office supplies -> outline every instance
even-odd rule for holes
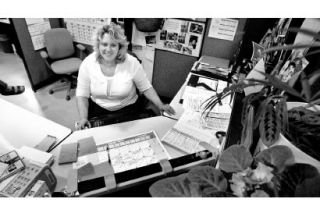
[[[63,144],[61,147],[61,149],[59,155],[59,164],[75,162],[77,161],[78,149],[78,144],[77,142],[75,143]]]
[[[44,181],[47,185],[51,193],[53,192],[55,187],[57,183],[57,180],[50,168],[46,165],[24,159],[25,169],[15,174],[15,175],[0,183],[0,196],[9,197],[22,197],[26,196],[34,184],[39,180]]]
[[[57,137],[51,135],[47,135],[44,139],[40,140],[42,141],[33,148],[35,148],[39,150],[47,152],[51,150],[54,145],[55,145],[57,141]]]
[[[24,169],[25,167],[24,163],[16,151],[11,151],[1,156],[0,157],[1,168],[0,173],[0,182],[8,178]]]
[[[44,164],[46,164],[50,166],[53,162],[54,158],[52,154],[47,152],[41,151],[37,149],[25,146],[24,146],[17,150],[20,156],[28,159],[31,160]]]

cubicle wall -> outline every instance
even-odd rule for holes
[[[25,18],[14,18],[10,19],[16,34],[19,43],[21,47],[22,53],[22,57],[21,55],[23,61],[33,90],[37,90],[38,89],[45,84],[45,82],[50,80],[54,76],[53,72],[49,70],[46,66],[44,61],[41,57],[38,51],[34,50],[34,48],[28,29]],[[49,19],[51,28],[56,28],[61,26],[59,19]]]
[[[233,41],[225,40],[214,38],[208,37],[209,30],[211,23],[212,19],[208,19],[207,24],[206,33],[205,31],[205,36],[201,53],[201,55],[206,55],[211,56],[228,59],[231,61],[233,61],[236,54],[239,48],[244,35],[244,31],[247,20],[246,18],[236,18],[237,21],[238,19],[238,24],[235,36]]]
[[[156,49],[155,53],[152,84],[159,95],[172,99],[182,85],[191,69],[194,62],[198,60],[198,57],[194,57],[171,52],[158,49]],[[231,41],[213,38],[208,37],[209,28],[211,23],[211,19],[207,19],[206,26],[206,30],[202,45],[201,55],[205,55],[212,56],[229,59],[231,61],[233,61],[238,50],[244,34],[244,29],[247,19],[236,19],[239,21],[236,34],[233,41]]]
[[[154,68],[152,82],[153,86],[159,95],[165,97],[169,98],[173,98],[180,88],[184,82],[195,61],[197,60],[197,57],[194,57],[158,49],[156,49],[155,53]]]

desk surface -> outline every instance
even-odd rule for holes
[[[57,140],[57,143],[61,142],[65,138],[71,133],[71,130],[63,126],[45,118],[35,114],[22,108],[15,105],[0,98],[0,133],[14,148],[18,149],[23,146],[35,147],[38,143],[48,135],[56,136]]]
[[[62,144],[70,143],[75,142],[83,138],[93,136],[95,141],[97,145],[106,143],[108,141],[126,137],[143,133],[154,130],[158,135],[160,140],[165,134],[176,122],[175,120],[162,116],[154,117],[143,119],[127,122],[99,127],[77,131],[73,132]],[[60,191],[66,186],[68,173],[71,168],[72,168],[72,164],[58,165],[58,158],[61,146],[61,144],[51,152],[54,155],[55,159],[52,169],[56,176],[58,181],[55,191]],[[164,145],[171,157],[178,157],[184,154],[164,144]]]

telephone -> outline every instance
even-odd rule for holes
[[[7,197],[25,197],[39,179],[45,182],[51,193],[53,192],[57,183],[57,179],[48,165],[42,164],[25,159],[23,159],[25,165],[25,169],[8,178],[0,183],[0,196]]]

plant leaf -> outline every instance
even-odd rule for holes
[[[269,102],[266,107],[262,116],[259,127],[260,137],[264,145],[268,147],[272,146],[278,139],[280,134],[281,127],[281,123],[278,117],[274,107],[272,103],[270,102]]]
[[[221,169],[226,172],[240,172],[248,168],[251,164],[253,160],[253,159],[249,151],[244,147],[240,145],[233,145],[223,151],[219,160],[219,164]]]
[[[302,91],[302,95],[305,95],[307,102],[309,102],[311,97],[311,90],[308,79],[306,76],[305,72],[301,72],[301,77],[302,81],[301,79]]]
[[[259,72],[263,75],[268,79],[268,85],[271,86],[275,87],[279,89],[297,97],[302,98],[299,92],[298,92],[287,84],[287,83],[282,82],[282,81],[273,75],[268,74],[263,72]]]
[[[243,126],[242,134],[241,139],[241,143],[246,149],[250,149],[250,148],[252,144],[253,138],[253,133],[254,115],[254,110],[253,106],[250,105],[248,109],[248,112],[246,116],[246,122]]]
[[[287,166],[293,164],[294,160],[294,157],[292,151],[286,146],[281,145],[277,145],[264,150],[259,153],[258,154],[255,158],[256,161],[264,163],[266,165],[274,167],[278,172],[282,172],[285,168]]]
[[[278,190],[278,195],[282,197],[291,197],[295,195],[295,192],[298,185],[302,183],[305,179],[314,177],[319,176],[319,174],[318,170],[314,167],[308,164],[306,164],[296,163],[285,168],[285,170],[279,174],[275,174],[274,182],[277,190]]]
[[[196,183],[200,188],[200,190],[202,190],[206,188],[211,188],[210,191],[226,191],[227,189],[227,181],[221,171],[214,168],[210,166],[203,166],[199,167],[196,167],[188,172],[188,177],[192,183]]]
[[[204,190],[204,197],[237,197],[233,194],[228,192],[220,191],[215,191],[211,189],[213,188],[208,188]]]
[[[292,27],[288,28],[289,33],[290,32],[293,32],[305,34],[310,36],[314,38],[315,39],[316,39],[320,40],[320,35],[316,32],[306,29],[299,28],[293,27]]]
[[[283,46],[279,46],[271,47],[263,51],[262,50],[262,54],[266,54],[272,52],[282,50],[287,50],[298,49],[302,49],[314,47],[320,47],[320,43],[318,42],[314,42],[310,44],[296,44]]]
[[[296,198],[297,197],[320,197],[320,176],[317,176],[313,178],[308,178],[304,180],[301,184],[297,185],[295,193]]]
[[[251,197],[269,197],[269,196],[265,191],[261,190],[255,190],[251,195]]]
[[[160,180],[151,185],[149,189],[151,196],[156,197],[187,197],[198,196],[202,196],[201,192],[197,186],[198,185],[192,184],[188,178],[187,173],[185,173],[175,177],[171,177]]]

